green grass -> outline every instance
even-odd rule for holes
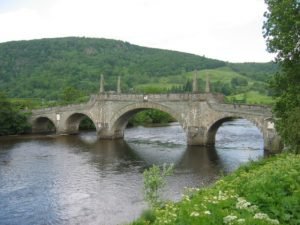
[[[267,92],[267,85],[263,82],[254,80],[250,78],[244,76],[234,71],[228,67],[221,67],[216,69],[209,69],[201,70],[196,72],[198,78],[205,82],[207,74],[209,75],[211,83],[219,82],[223,84],[227,84],[231,86],[231,80],[237,77],[246,79],[248,82],[248,86],[240,86],[237,88],[233,89],[236,94],[227,96],[227,102],[242,102],[248,104],[254,104],[271,105],[274,103],[274,99],[272,97],[262,93],[263,91]],[[172,89],[171,88],[175,86],[179,87],[185,84],[187,80],[192,80],[194,76],[195,72],[189,72],[182,74],[162,77],[160,78],[155,77],[150,80],[148,84],[140,84],[135,87],[135,91],[139,92],[148,93],[165,93]],[[262,90],[258,91],[253,90],[253,88],[257,88],[257,85],[263,85]],[[203,87],[199,88],[204,90]]]
[[[164,83],[160,82],[158,83],[154,83],[142,84],[138,85],[135,87],[135,91],[139,92],[150,93],[163,93],[169,91],[167,90],[172,88],[172,86],[176,86],[179,84],[169,83]]]
[[[132,225],[143,225],[147,224],[194,225],[243,224],[251,225],[274,224],[279,224],[300,225],[300,155],[288,154],[284,153],[276,156],[250,163],[240,168],[232,174],[221,179],[213,186],[203,189],[194,189],[184,195],[181,201],[177,203],[171,202],[167,203],[164,207],[155,209],[152,213],[148,213],[138,220],[132,223]]]
[[[247,91],[249,92],[233,95],[228,96],[225,98],[229,101],[227,102],[234,102],[234,99],[238,101],[238,102],[241,101],[245,100],[245,102],[243,103],[250,104],[258,104],[267,105],[271,105],[273,104],[275,100],[271,96],[267,96],[262,94],[257,91]]]
[[[252,80],[238,73],[234,72],[231,68],[227,67],[219,67],[221,68],[213,69],[209,69],[201,70],[197,72],[197,77],[203,79],[201,80],[206,80],[206,77],[208,74],[211,82],[215,82],[219,81],[223,83],[230,83],[232,78],[238,77],[247,79],[249,81],[247,82],[252,81]],[[186,77],[192,79],[195,73],[196,72],[191,72],[186,74]]]

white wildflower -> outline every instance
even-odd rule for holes
[[[231,224],[231,222],[237,219],[237,216],[231,215],[229,215],[223,218],[223,222],[226,224]]]
[[[208,210],[206,210],[205,212],[204,210],[204,214],[209,215],[212,213]]]
[[[227,200],[228,198],[226,190],[224,193],[221,191],[219,191],[218,200]]]
[[[250,207],[251,203],[246,201],[244,198],[240,197],[237,199],[238,201],[236,204],[236,208],[239,209],[247,209],[249,205]]]
[[[193,212],[189,215],[192,217],[198,217],[200,215],[199,212]]]
[[[257,213],[254,215],[254,219],[259,219],[264,220],[270,223],[271,224],[275,224],[275,225],[279,224],[279,221],[277,219],[273,219],[269,218],[269,216],[267,214],[263,213]]]
[[[254,219],[257,219],[266,220],[270,219],[268,215],[264,213],[257,213],[254,215]]]
[[[267,221],[271,223],[271,224],[275,224],[276,225],[280,224],[278,220],[276,219],[268,219]]]
[[[190,197],[186,195],[184,195],[184,200],[190,202]]]
[[[241,218],[236,221],[238,222],[236,223],[241,224],[245,222],[245,219]]]

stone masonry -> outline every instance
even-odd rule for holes
[[[273,152],[277,152],[282,149],[282,145],[274,127],[271,110],[268,106],[225,104],[223,101],[223,95],[219,94],[205,93],[165,94],[121,94],[119,89],[119,93],[105,93],[102,86],[100,94],[92,95],[88,103],[82,104],[72,105],[34,110],[30,119],[33,133],[40,133],[46,131],[50,122],[54,125],[56,134],[73,134],[78,132],[80,122],[86,116],[90,118],[95,125],[99,139],[112,139],[123,138],[125,129],[128,121],[133,115],[140,111],[147,109],[157,109],[167,113],[175,118],[186,132],[188,145],[213,145],[215,142],[215,137],[218,127],[224,122],[236,118],[244,118],[250,121],[258,127],[262,134],[264,139],[264,148],[269,151]]]

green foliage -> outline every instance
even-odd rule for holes
[[[226,97],[226,101],[229,103],[244,103],[248,104],[267,105],[272,105],[274,102],[274,98],[264,95],[257,91],[249,91],[241,94],[231,95],[230,95]]]
[[[158,166],[154,165],[148,169],[145,170],[143,174],[144,180],[144,188],[145,198],[151,208],[154,209],[162,205],[162,201],[159,195],[160,190],[165,186],[166,182],[166,177],[171,175],[173,172],[173,165],[169,165],[164,164],[162,168],[162,169]]]
[[[0,135],[20,134],[23,133],[27,132],[30,128],[30,127],[27,121],[28,117],[29,116],[25,113],[21,112],[20,109],[15,106],[6,98],[5,94],[4,94],[0,92]]]
[[[271,84],[275,95],[278,96],[274,109],[275,115],[278,119],[276,122],[276,126],[277,130],[283,139],[286,145],[291,147],[299,153],[300,149],[299,135],[300,125],[298,117],[300,105],[300,44],[299,40],[300,34],[300,2],[297,0],[264,0],[268,6],[268,10],[265,14],[266,20],[264,24],[264,36],[267,42],[268,50],[273,53],[277,54],[276,59],[281,68],[280,72],[276,74]],[[290,134],[292,130],[294,133]]]
[[[261,64],[232,64],[191,54],[142,47],[130,44],[126,42],[104,39],[68,37],[70,38],[60,38],[0,43],[0,89],[6,91],[9,97],[35,99],[43,107],[59,104],[75,103],[87,98],[99,90],[99,79],[101,73],[105,75],[105,90],[116,90],[117,76],[122,75],[121,89],[125,92],[142,93],[174,93],[191,92],[193,74],[197,69],[199,76],[199,89],[204,91],[205,79],[206,74],[210,74],[212,83],[212,91],[221,92],[227,95],[242,93],[254,89],[253,82],[258,81],[265,81],[264,74],[274,74],[274,65],[269,63]],[[247,80],[248,86],[232,86],[230,82],[235,77]]]
[[[138,113],[132,118],[129,121],[129,126],[143,125],[154,124],[165,124],[176,121],[175,120],[175,119],[169,115],[169,114],[159,110],[153,109],[149,109]]]
[[[79,130],[96,130],[96,129],[95,125],[91,119],[87,117],[84,117],[81,121],[79,126]]]
[[[288,110],[288,113],[285,113],[284,118],[280,119],[282,120],[277,121],[277,123],[280,128],[280,133],[282,137],[284,137],[285,142],[288,144],[290,149],[296,153],[300,153],[300,106]],[[278,102],[276,106],[278,107]]]
[[[258,225],[281,224],[298,225],[300,221],[300,179],[299,175],[300,165],[300,156],[291,154],[283,154],[250,163],[242,167],[232,174],[218,181],[214,186],[203,189],[194,188],[184,195],[181,201],[177,203],[167,203],[161,208],[155,209],[155,221],[151,222],[141,219],[133,223],[135,225],[148,224],[154,224],[158,225],[165,224],[174,225],[191,224],[208,225],[235,224]]]
[[[248,83],[247,79],[238,77],[233,78],[231,80],[231,84],[233,88],[237,86],[247,86],[248,84]]]
[[[75,89],[77,88],[71,87],[68,87],[64,88],[64,89],[62,93],[61,99],[64,104],[66,104],[78,101],[82,96],[83,98],[83,93],[79,90]]]
[[[190,54],[164,50],[142,47],[125,42],[105,39],[67,37],[69,38],[59,38],[0,43],[0,89],[6,91],[10,97],[19,97],[42,98],[46,100],[59,100],[62,90],[68,87],[72,87],[83,92],[88,95],[93,92],[98,91],[100,74],[105,74],[105,90],[116,90],[116,79],[118,75],[122,75],[122,90],[128,91],[137,85],[147,83],[149,80],[168,75],[175,75],[182,74],[182,71],[190,71],[220,67],[226,64],[221,61]]]
[[[234,71],[248,78],[253,79],[259,81],[266,82],[272,78],[273,76],[278,70],[278,66],[276,63],[270,62],[268,63],[229,63],[228,66]]]
[[[268,9],[265,13],[266,20],[264,23],[264,35],[266,39],[269,51],[277,54],[277,60],[282,61],[290,61],[299,54],[299,36],[300,28],[299,30],[300,12],[300,2],[297,0],[265,0],[266,5],[267,3]]]
[[[143,221],[146,221],[150,223],[153,223],[155,220],[156,219],[154,210],[150,209],[146,209],[148,210],[144,210],[142,213],[141,218]]]

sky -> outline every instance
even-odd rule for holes
[[[142,46],[180,51],[199,55],[231,62],[264,62],[271,61],[275,56],[266,51],[266,45],[262,33],[262,28],[264,19],[263,13],[267,10],[263,0],[0,0],[0,42],[72,36],[86,37],[105,38],[125,41]]]

